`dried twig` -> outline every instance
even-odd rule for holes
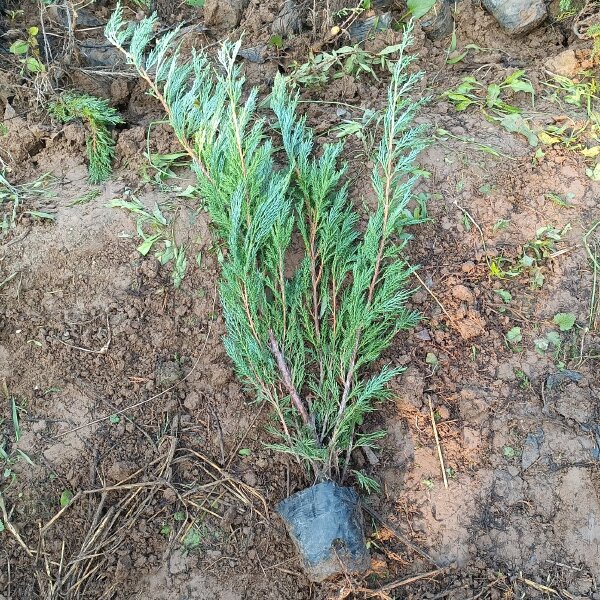
[[[420,283],[424,288],[431,296],[438,305],[449,320],[452,325],[454,323],[454,319],[448,312],[437,296],[427,285],[419,275],[417,271],[413,273]]]
[[[375,590],[371,590],[367,588],[360,588],[360,591],[365,592],[367,597],[381,596],[397,588],[411,584],[424,579],[429,579],[446,572],[447,568],[440,568],[438,569],[416,575],[403,579],[394,581],[383,586]]]
[[[439,459],[445,488],[448,489],[448,484],[443,456],[436,423],[431,397],[428,397],[429,403],[431,421]]]
[[[2,494],[0,492],[0,509],[6,530],[13,535],[13,536],[19,544],[25,551],[29,557],[33,557],[35,551],[32,551],[23,540],[18,532],[15,528],[10,521],[6,508]]]
[[[78,350],[83,352],[102,355],[106,354],[110,346],[112,339],[110,324],[108,314],[106,314],[106,318],[108,334],[108,338],[104,345],[98,350],[89,349],[70,344],[64,341],[59,338],[54,338],[64,345],[70,348]]]
[[[382,523],[383,526],[392,533],[402,543],[423,558],[424,558],[431,564],[441,569],[441,567],[436,560],[423,550],[409,540],[396,528],[387,521],[383,516],[362,502],[362,506],[365,511],[375,519]]]

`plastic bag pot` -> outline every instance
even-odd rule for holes
[[[302,559],[303,565],[310,579],[318,582],[343,572],[354,573],[363,573],[370,567],[370,560],[365,541],[362,513],[358,496],[353,489],[339,486],[332,482],[328,481],[313,486],[297,493],[279,503],[276,509],[284,521]]]

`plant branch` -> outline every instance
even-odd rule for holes
[[[158,84],[152,78],[146,69],[137,62],[132,54],[114,39],[111,39],[111,43],[124,54],[129,62],[134,65],[139,74],[149,86],[154,96],[158,99],[166,113],[169,121],[172,122],[172,111],[170,105],[159,88]],[[199,155],[195,151],[187,139],[183,137],[177,136],[180,144],[197,165],[206,179],[212,184],[215,183],[202,162]]]
[[[300,415],[304,425],[310,428],[311,424],[309,416],[305,406],[294,386],[290,372],[282,352],[276,340],[272,330],[269,330],[269,346],[276,360],[278,368],[284,384],[288,392],[293,403]]]

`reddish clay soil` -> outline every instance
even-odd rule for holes
[[[418,160],[429,174],[416,191],[427,196],[430,222],[415,229],[409,253],[430,293],[415,278],[413,304],[424,315],[420,326],[398,338],[382,360],[407,369],[393,384],[394,398],[364,424],[365,430],[383,426],[388,433],[376,455],[355,454],[352,461],[380,483],[383,492],[363,497],[373,571],[362,580],[348,578],[317,585],[307,580],[282,523],[273,510],[277,502],[308,484],[296,463],[263,447],[270,415],[251,401],[235,378],[221,341],[225,329],[216,290],[219,268],[206,213],[176,193],[193,181],[185,169],[161,184],[153,183],[146,156],[148,126],[163,115],[136,78],[99,74],[73,66],[68,85],[110,98],[127,122],[118,132],[115,176],[87,203],[75,203],[92,188],[87,181],[83,125],[58,126],[32,104],[35,91],[4,65],[0,83],[7,132],[0,142],[10,181],[16,185],[52,172],[56,195],[33,203],[26,209],[54,211],[56,220],[41,222],[25,215],[0,241],[0,441],[10,458],[0,458],[4,532],[0,532],[0,599],[288,599],[372,597],[366,589],[377,590],[380,598],[600,598],[600,438],[599,381],[600,334],[587,326],[593,281],[582,237],[599,217],[600,184],[586,176],[586,158],[557,146],[538,159],[524,137],[506,132],[477,110],[459,112],[441,95],[468,74],[490,84],[523,67],[536,88],[536,118],[540,123],[577,109],[545,100],[545,62],[564,51],[571,38],[559,24],[548,24],[517,40],[507,37],[475,1],[462,0],[456,12],[457,48],[476,43],[481,49],[454,65],[446,64],[448,40],[433,43],[418,32],[415,52],[426,75],[421,93],[432,97],[419,119],[454,136],[438,136]],[[335,140],[334,126],[385,103],[386,75],[379,81],[345,77],[320,88],[303,91],[304,109],[321,142]],[[131,192],[147,206],[171,204],[177,242],[185,246],[190,266],[179,290],[173,287],[170,266],[139,254],[135,219],[106,203]],[[528,275],[504,279],[490,277],[490,265],[499,255],[515,262],[541,226],[569,226],[552,257],[542,261],[543,287],[534,288]],[[280,51],[269,48],[265,63],[244,62],[248,80],[266,94],[274,73],[304,60],[314,39],[310,29]],[[242,15],[245,48],[266,43],[281,2],[252,2]],[[205,29],[202,10],[158,4],[165,27],[183,18],[191,26],[189,45],[209,45],[225,37],[219,27]],[[355,204],[369,208],[368,171],[363,141],[350,136],[346,147]],[[166,124],[152,125],[148,146],[154,154],[179,150]],[[536,352],[535,341],[551,331],[559,333],[561,347]],[[433,408],[448,477],[445,488],[429,408]],[[572,330],[560,333],[552,318],[562,311],[577,318]],[[375,50],[398,41],[399,33],[381,32],[369,46]],[[77,44],[101,39],[101,28],[78,34]],[[112,7],[94,7],[95,18],[104,23]],[[519,326],[523,340],[511,345],[505,335]],[[13,399],[19,408],[20,437],[13,426]],[[569,199],[569,208],[550,201],[548,193]],[[497,289],[509,291],[513,299],[505,304]],[[482,150],[480,143],[495,148],[497,156]],[[11,25],[21,28],[32,12]],[[66,490],[74,498],[61,509]]]

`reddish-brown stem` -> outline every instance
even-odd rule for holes
[[[137,67],[138,72],[147,83],[157,99],[158,99],[170,120],[172,113],[170,108],[164,96],[156,84],[144,68]],[[201,161],[199,156],[185,138],[177,136],[180,143],[184,149],[195,162],[201,171],[203,175],[209,182],[214,183],[212,178]],[[127,56],[131,64],[136,64],[132,55],[122,45],[114,44],[125,56]]]
[[[260,340],[253,321],[248,300],[247,290],[246,285],[242,280],[240,285],[242,292],[242,297],[247,318],[253,334],[257,342],[261,341]]]
[[[269,346],[275,358],[283,383],[289,394],[293,404],[300,415],[304,425],[310,427],[310,420],[305,406],[294,386],[289,368],[286,362],[282,352],[272,331],[269,331]]]
[[[387,239],[387,230],[389,215],[391,189],[393,178],[393,167],[392,162],[390,159],[384,167],[385,181],[385,186],[383,195],[384,209],[381,237],[375,262],[373,276],[369,286],[367,297],[367,307],[370,307],[379,276],[385,248],[385,243]],[[363,330],[362,324],[357,331],[355,343],[344,382],[344,386],[338,414],[338,420],[346,409],[351,388],[352,380],[354,375],[358,351]],[[393,138],[395,126],[393,121],[389,128],[389,135],[388,144],[390,148],[393,146]],[[336,430],[334,437],[338,434]]]
[[[313,297],[313,317],[315,329],[317,345],[320,343],[320,327],[318,315],[318,281],[319,279],[316,272],[316,261],[317,259],[314,245],[315,241],[316,231],[314,231],[315,224],[311,223],[310,255],[310,262]]]

